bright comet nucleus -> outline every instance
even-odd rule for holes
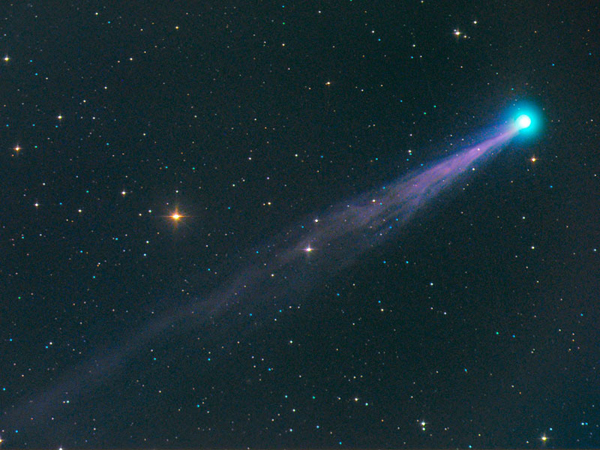
[[[531,118],[527,115],[520,115],[516,120],[516,125],[519,130],[524,129],[530,127],[532,122]]]

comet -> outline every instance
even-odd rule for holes
[[[218,288],[184,306],[180,305],[130,331],[117,346],[101,350],[95,355],[60,375],[52,386],[34,396],[29,396],[2,418],[4,423],[28,424],[31,417],[51,417],[61,406],[65,391],[72,396],[82,396],[108,385],[111,377],[120,372],[150,344],[161,339],[172,339],[174,334],[186,335],[192,331],[204,328],[210,331],[210,338],[228,345],[243,337],[248,329],[254,329],[272,318],[273,312],[303,301],[317,287],[376,248],[397,238],[403,232],[409,232],[411,223],[428,213],[433,214],[444,204],[439,201],[443,194],[455,191],[477,173],[477,169],[489,162],[522,130],[531,126],[531,118],[522,114],[516,119],[496,128],[483,140],[432,162],[400,176],[384,185],[333,205],[325,211],[294,224],[287,226],[265,244],[249,249],[240,266],[230,270],[230,278]],[[184,217],[176,210],[170,217],[174,222]]]

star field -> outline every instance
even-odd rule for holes
[[[0,445],[7,448],[589,448],[600,446],[599,330],[600,158],[599,7],[592,3],[382,1],[341,0],[337,2],[154,2],[136,5],[114,1],[6,3],[0,12],[0,193],[0,325]],[[392,185],[392,181],[483,140],[488,132],[518,113],[533,114],[530,128],[410,221],[393,239],[343,241],[351,248],[370,247],[351,260],[336,261],[333,243],[309,239],[325,236],[336,204],[352,212],[353,199]],[[375,195],[365,203],[374,210],[384,204]],[[274,264],[292,253],[295,265]]]

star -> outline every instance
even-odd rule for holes
[[[468,36],[458,29],[455,29],[453,32],[457,39],[461,37],[466,39]]]
[[[17,144],[14,148],[14,151],[18,153],[22,148],[18,145]]]
[[[313,251],[314,249],[309,245],[303,250],[307,253],[309,253]]]
[[[177,211],[170,215],[170,218],[175,222],[177,222],[183,218],[184,216],[182,215]]]
[[[10,61],[10,57],[8,55],[4,55],[6,56],[2,59],[6,62],[9,62]]]

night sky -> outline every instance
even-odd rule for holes
[[[600,447],[600,5],[593,1],[474,0],[468,1],[151,1],[31,1],[0,5],[0,429],[3,448],[360,448]],[[410,216],[398,210],[403,223],[383,238],[367,227],[336,240],[338,214],[365,213],[368,199],[396,181],[491,137],[521,112],[530,112],[536,124],[454,181]],[[331,237],[310,244],[313,236]]]

